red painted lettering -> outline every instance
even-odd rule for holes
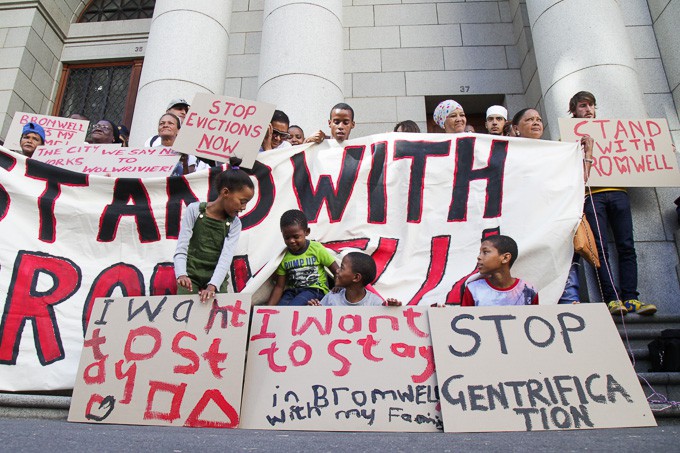
[[[198,338],[194,335],[185,331],[180,331],[174,336],[172,343],[171,350],[175,353],[188,360],[190,363],[186,365],[176,365],[173,369],[174,373],[193,375],[199,368],[199,356],[191,349],[179,347],[179,342],[184,338],[189,338],[195,342]]]
[[[104,355],[101,359],[94,362],[88,365],[84,370],[83,375],[83,379],[86,385],[101,384],[105,382],[106,378],[106,360],[108,357],[108,355]]]
[[[161,332],[155,328],[147,326],[142,326],[130,331],[124,348],[124,356],[126,361],[129,362],[134,360],[139,361],[150,359],[157,353],[161,346]],[[139,339],[141,339],[146,336],[152,340],[152,344],[149,351],[145,352],[136,352],[132,351],[133,344]]]
[[[373,336],[369,334],[363,339],[358,340],[357,343],[363,348],[362,350],[364,357],[371,361],[378,362],[383,360],[383,358],[378,357],[373,354],[373,347],[377,345],[378,343]]]
[[[237,428],[239,421],[237,412],[232,405],[228,403],[222,394],[218,389],[207,389],[185,421],[184,426],[188,427],[207,428]],[[212,400],[227,417],[227,421],[207,420],[200,418],[203,411]]]
[[[126,379],[123,396],[119,403],[124,404],[129,404],[132,398],[135,383],[137,367],[136,363],[132,363],[126,371],[123,370],[124,360],[119,360],[115,365],[115,375],[118,380]]]
[[[277,334],[268,331],[268,325],[271,315],[278,314],[280,310],[261,308],[256,308],[256,314],[263,314],[262,323],[259,333],[251,336],[250,341],[255,341],[260,339],[271,338],[275,338]]]
[[[84,348],[91,347],[94,359],[98,360],[104,357],[102,352],[100,346],[106,343],[106,337],[100,335],[100,328],[96,328],[92,333],[92,338],[84,340]]]
[[[349,314],[350,315],[345,315],[341,317],[338,323],[339,329],[347,333],[352,333],[361,331],[362,327],[362,319],[361,315]],[[348,320],[352,323],[350,327],[345,327],[345,321],[349,321]]]
[[[351,364],[347,358],[336,351],[336,346],[339,344],[351,344],[351,341],[346,339],[338,339],[330,342],[327,349],[329,355],[341,362],[342,366],[339,370],[333,370],[333,374],[337,376],[342,376],[346,375],[349,371]]]
[[[279,365],[275,363],[274,354],[280,349],[276,346],[276,342],[272,342],[271,346],[260,351],[257,355],[266,355],[267,357],[269,368],[273,371],[278,373],[285,372],[287,368],[285,365]]]
[[[221,343],[221,338],[214,338],[207,352],[202,354],[203,359],[207,361],[214,377],[218,378],[222,378],[222,372],[226,369],[218,365],[222,363],[227,359],[228,354],[219,352],[219,350]]]
[[[40,253],[32,253],[21,251],[17,255],[11,280],[7,292],[8,296],[0,326],[0,364],[16,364],[23,329],[27,321],[33,322],[34,340],[39,361],[43,366],[64,359],[64,353],[54,308],[54,306],[68,299],[79,289],[81,281],[81,273],[79,267],[67,259]],[[42,274],[51,277],[52,287],[46,290],[38,290],[37,285]]]
[[[301,327],[299,327],[299,322],[300,314],[299,310],[295,310],[293,314],[292,329],[292,336],[298,336],[304,334],[309,329],[312,324],[314,324],[321,335],[326,335],[330,334],[332,322],[332,308],[326,308],[325,311],[326,318],[324,327],[322,327],[321,322],[314,316],[308,316]]]
[[[157,419],[172,422],[180,417],[180,407],[187,385],[185,382],[178,385],[157,381],[149,381],[150,388],[147,398],[147,403],[143,418],[145,420],[150,420]],[[166,412],[158,410],[153,410],[154,399],[157,392],[166,392],[172,394],[172,398],[170,406]]]
[[[310,345],[301,340],[297,340],[289,347],[289,357],[293,365],[297,367],[302,366],[308,363],[312,356],[312,349]],[[295,356],[295,351],[299,348],[303,349],[304,354],[301,360],[298,360]]]
[[[411,376],[414,383],[422,383],[428,380],[433,374],[435,370],[434,358],[433,354],[433,350],[432,346],[420,346],[418,349],[420,355],[428,361],[423,371],[420,375],[413,375]]]

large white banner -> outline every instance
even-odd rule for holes
[[[576,144],[474,135],[416,134],[390,133],[343,142],[344,148],[327,142],[307,149],[303,146],[262,153],[255,167],[256,195],[242,216],[244,228],[230,276],[235,290],[256,289],[276,263],[272,260],[284,248],[279,228],[280,214],[291,208],[303,209],[310,220],[311,237],[333,249],[354,248],[372,254],[379,267],[375,288],[385,297],[394,297],[411,306],[460,301],[461,281],[475,269],[480,240],[486,235],[500,233],[512,236],[519,243],[519,259],[511,271],[539,288],[541,303],[555,303],[562,292],[572,254],[572,236],[581,214],[583,190],[582,158]],[[171,294],[176,289],[172,261],[182,213],[187,203],[208,198],[209,185],[219,169],[180,177],[147,179],[109,178],[65,171],[15,154],[0,153],[0,390],[72,388],[83,340],[84,326],[95,297]]]

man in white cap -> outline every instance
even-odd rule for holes
[[[183,121],[188,112],[190,106],[186,100],[181,98],[177,98],[170,101],[166,110],[166,113],[173,113]]]
[[[493,105],[487,109],[485,126],[489,134],[494,135],[503,135],[504,127],[507,121],[507,109],[502,106],[498,105]]]
[[[176,98],[171,100],[166,109],[166,113],[171,113],[177,116],[182,123],[187,114],[190,106],[186,100],[181,98]],[[155,135],[146,140],[144,147],[153,147],[161,145],[161,140],[159,135]]]

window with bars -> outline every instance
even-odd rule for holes
[[[121,20],[144,19],[152,17],[155,5],[155,0],[92,0],[83,12],[78,20],[79,23],[86,22],[97,22]]]
[[[57,101],[55,105],[55,114],[64,117],[68,117],[73,114],[81,114],[90,119],[92,123],[102,119],[107,119],[119,124],[125,125],[129,128],[131,123],[142,64],[141,59],[132,61],[100,64],[64,65],[64,71]]]

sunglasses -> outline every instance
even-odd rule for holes
[[[281,139],[286,140],[292,136],[288,133],[280,131],[276,129],[273,129],[273,134],[271,134],[275,137],[277,136],[283,138]]]

